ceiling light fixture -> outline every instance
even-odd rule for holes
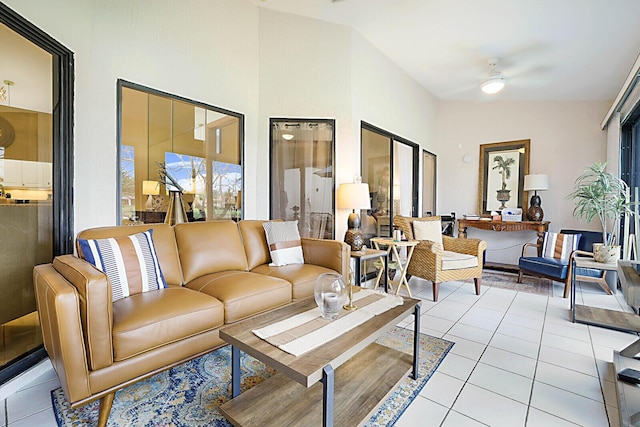
[[[282,133],[282,138],[288,141],[292,140],[294,137],[294,135],[293,134],[285,133],[283,135]]]
[[[481,83],[481,89],[484,93],[489,94],[494,94],[500,91],[504,88],[505,84],[504,77],[501,73],[495,70],[495,68],[499,60],[496,58],[490,58],[489,61],[490,72],[489,73],[489,77]]]

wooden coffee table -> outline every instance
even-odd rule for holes
[[[420,317],[420,300],[404,297],[402,304],[383,313],[327,343],[297,357],[285,352],[254,335],[251,331],[316,307],[315,301],[311,298],[237,323],[220,330],[220,337],[232,345],[232,399],[220,407],[221,413],[235,426],[295,425],[308,426],[312,425],[343,426],[358,425],[375,411],[413,368],[412,377],[416,380],[418,373]],[[414,356],[373,342],[413,312],[415,316],[414,327]],[[275,375],[240,394],[240,350],[279,371]]]

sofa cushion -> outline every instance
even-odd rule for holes
[[[160,289],[167,286],[159,264],[153,240],[153,229],[144,232],[122,237],[99,239],[78,239],[78,244],[85,259],[107,275],[111,283],[113,302],[125,297],[145,292]]]
[[[292,287],[292,299],[298,300],[313,296],[315,283],[319,275],[325,273],[335,273],[336,271],[321,266],[310,264],[293,264],[285,266],[272,266],[264,264],[255,268],[251,271],[259,274],[284,279],[291,283]]]
[[[581,234],[566,234],[549,232],[545,232],[544,235],[541,255],[548,258],[569,259],[571,252],[577,249]]]
[[[445,270],[460,269],[476,267],[478,266],[478,260],[477,256],[467,254],[448,251],[442,251],[442,265],[441,270]]]
[[[184,277],[185,284],[199,277],[223,271],[247,271],[246,257],[236,222],[228,220],[223,221],[213,221],[176,224],[174,229]]]
[[[262,223],[266,233],[266,237],[271,257],[271,261],[270,265],[275,266],[282,266],[292,264],[304,264],[304,258],[300,238],[297,221],[286,221],[280,222],[276,221]]]
[[[225,323],[231,323],[291,302],[291,284],[285,280],[249,272],[227,271],[204,275],[184,285],[189,288],[214,297],[224,304]]]
[[[145,352],[221,326],[224,316],[222,303],[214,298],[182,287],[172,287],[136,295],[116,301],[113,305],[113,348],[115,361],[121,361]]]
[[[267,242],[265,230],[263,226],[264,220],[241,220],[238,224],[247,259],[249,271],[258,266],[264,264],[268,264],[271,260]]]
[[[566,280],[568,272],[569,261],[555,258],[537,257],[521,257],[519,260],[519,267],[524,270],[544,275],[555,278],[558,280]]]

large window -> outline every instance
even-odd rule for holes
[[[322,119],[318,120],[304,119],[271,119],[271,219],[297,220],[301,237],[325,238],[332,239],[334,235],[334,177],[333,173],[334,143],[334,120]]]
[[[122,223],[141,222],[147,223],[162,222],[171,222],[173,209],[172,195],[178,194],[188,221],[231,219],[236,220],[242,217],[242,188],[243,184],[242,147],[243,115],[196,102],[123,81],[119,81],[120,111],[120,219]]]

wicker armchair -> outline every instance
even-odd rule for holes
[[[483,266],[483,254],[487,246],[485,241],[477,239],[460,239],[442,235],[442,244],[427,240],[422,240],[415,248],[407,270],[408,274],[416,276],[432,282],[433,292],[433,300],[437,302],[440,282],[474,278],[476,295],[480,295],[480,290]],[[396,215],[393,223],[400,228],[408,239],[414,239],[413,222],[417,220],[422,221],[440,221],[440,217],[436,216],[419,218],[407,217]],[[452,268],[452,255],[455,259],[457,253],[475,256],[474,265],[463,268]]]

